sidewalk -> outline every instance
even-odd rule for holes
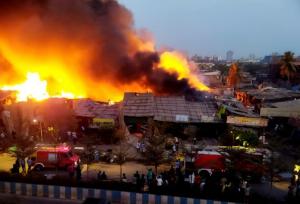
[[[280,182],[273,182],[272,188],[271,189],[271,184],[270,182],[266,182],[261,184],[252,184],[252,190],[259,195],[270,198],[277,200],[275,201],[284,202],[285,200],[285,196],[287,195],[288,191],[289,182],[287,181],[282,181]]]

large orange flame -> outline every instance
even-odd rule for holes
[[[137,53],[144,53],[148,52],[156,54],[155,45],[145,33],[140,34],[133,26],[133,21],[131,13],[116,1],[88,1],[84,0],[64,1],[51,0],[47,1],[32,0],[30,1],[0,1],[0,89],[17,91],[17,101],[24,101],[28,99],[42,100],[51,97],[65,97],[69,98],[88,97],[93,99],[118,101],[122,100],[124,92],[129,91],[141,92],[146,91],[155,91],[153,87],[162,85],[150,83],[145,80],[150,72],[156,69],[163,69],[165,72],[178,75],[178,80],[186,79],[189,86],[199,90],[210,90],[203,84],[199,74],[192,67],[185,56],[177,52],[160,52],[160,61],[156,67],[157,59],[146,64],[154,67],[142,72],[144,64],[140,62],[131,61]],[[123,63],[128,64],[128,70],[124,71]],[[1,60],[3,58],[8,63],[4,66]],[[151,72],[152,80],[157,76]],[[137,64],[139,68],[129,69]],[[91,7],[91,3],[97,3]]]
[[[163,52],[160,56],[160,62],[159,67],[171,73],[176,73],[178,76],[178,80],[183,79],[188,79],[190,85],[194,88],[198,90],[204,91],[208,91],[210,89],[205,84],[201,82],[199,73],[198,75],[195,68],[195,70],[191,69],[191,64],[184,55],[180,53],[177,51],[170,52],[166,51],[167,52]]]

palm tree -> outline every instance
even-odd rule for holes
[[[294,75],[296,71],[296,69],[293,63],[295,61],[294,57],[294,53],[289,51],[285,52],[280,61],[280,65],[281,65],[280,69],[280,73],[282,76],[286,76],[288,81],[290,82],[290,80]]]

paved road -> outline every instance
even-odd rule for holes
[[[0,194],[0,204],[34,204],[38,203],[47,204],[79,204],[83,202],[76,201],[72,201],[53,199],[43,198],[31,197],[23,196],[19,196],[7,194]]]
[[[85,180],[92,180],[97,178],[97,174],[99,170],[104,171],[105,171],[108,177],[108,179],[118,180],[119,179],[120,171],[120,166],[117,164],[111,164],[100,162],[96,163],[94,163],[89,165],[88,170],[86,165],[83,165],[82,174],[82,179]],[[135,162],[126,162],[122,167],[124,173],[126,174],[128,179],[131,180],[133,177],[133,175],[138,169],[139,173],[144,173],[146,176],[147,170],[147,169],[151,168],[154,170],[154,166],[146,166],[143,164]],[[0,171],[7,171],[7,172],[11,169],[14,162],[15,162],[15,158],[12,157],[8,154],[0,154]],[[159,172],[170,168],[169,165],[162,165],[158,168]],[[59,176],[60,175],[64,175],[68,176],[67,172],[65,171],[58,171]],[[48,174],[54,174],[57,172],[55,171],[46,171],[43,173]]]

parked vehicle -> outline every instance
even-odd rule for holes
[[[80,160],[78,155],[72,153],[71,147],[63,145],[59,146],[47,146],[37,147],[36,151],[31,157],[33,161],[33,169],[40,171],[46,168],[51,168],[66,169],[71,165],[77,166]]]
[[[197,168],[199,173],[204,174],[204,173],[207,174],[211,175],[213,171],[224,171],[226,167],[225,166],[225,157],[221,154],[219,152],[213,151],[198,151],[194,163],[195,167]]]

